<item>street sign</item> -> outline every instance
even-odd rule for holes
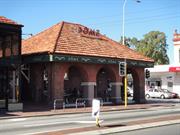
[[[95,117],[96,121],[96,126],[100,127],[99,119],[100,109],[100,100],[96,99],[93,99],[92,102],[92,116]]]
[[[92,117],[99,117],[100,109],[100,100],[96,99],[93,99],[92,102]]]

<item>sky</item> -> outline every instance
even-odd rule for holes
[[[4,16],[17,22],[24,25],[22,34],[32,34],[34,35],[62,21],[64,21],[81,24],[93,29],[100,30],[100,34],[104,34],[114,40],[119,41],[122,34],[122,14],[124,0],[0,0],[0,16]],[[172,42],[174,30],[177,29],[180,34],[180,0],[143,0],[139,3],[136,2],[136,0],[127,0],[125,7],[125,37],[135,37],[139,39],[142,39],[144,35],[151,31],[157,31],[164,32],[166,36],[167,40],[168,48],[168,55],[170,59],[170,63],[173,64],[173,42]],[[29,35],[23,35],[23,38],[27,38]]]

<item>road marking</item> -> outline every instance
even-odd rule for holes
[[[91,123],[95,123],[95,121],[68,121],[64,122],[59,122],[45,123],[34,124],[22,125],[25,127],[31,127],[44,126],[50,125],[61,124],[74,123],[82,123],[86,124],[84,123],[90,124]],[[100,120],[99,123],[101,123],[105,120]]]
[[[72,121],[68,121],[66,122],[58,122],[46,123],[32,124],[24,125],[24,127],[32,127],[43,126],[52,125],[59,124],[63,124],[72,123]]]
[[[20,121],[24,121],[28,119],[26,118],[17,118],[15,119],[9,119],[9,121],[14,121],[12,122]]]
[[[96,123],[96,121],[72,121],[75,123],[84,123],[85,125],[85,123],[89,124],[92,123]],[[105,120],[100,120],[99,123],[101,123]]]
[[[35,132],[28,133],[18,134],[21,135],[34,135],[40,134],[44,134],[48,133],[46,134],[53,132],[55,132],[63,130],[64,129],[55,129],[53,130],[41,131],[37,132],[39,131]]]

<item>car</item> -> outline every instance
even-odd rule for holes
[[[127,93],[128,97],[133,97],[133,89],[131,87],[127,87]]]
[[[176,93],[170,91],[166,89],[160,89],[166,93],[172,94],[171,95],[171,97],[174,98],[179,98],[179,95]]]
[[[146,91],[145,97],[148,98],[159,98],[163,99],[168,98],[172,98],[172,94],[164,91],[160,89],[150,89]]]

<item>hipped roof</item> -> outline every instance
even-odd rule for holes
[[[0,23],[5,24],[18,25],[22,26],[23,25],[19,24],[16,22],[3,16],[0,16]]]
[[[27,39],[22,41],[22,54],[24,55],[39,54],[43,53],[56,54],[70,55],[87,56],[102,57],[109,58],[126,59],[142,61],[153,62],[153,60],[147,57],[146,57],[139,53],[125,46],[118,43],[103,35],[96,36],[86,35],[78,32],[78,28],[81,27],[82,29],[86,27],[79,24],[70,23],[66,22],[61,22],[43,31],[38,34],[31,37]]]

